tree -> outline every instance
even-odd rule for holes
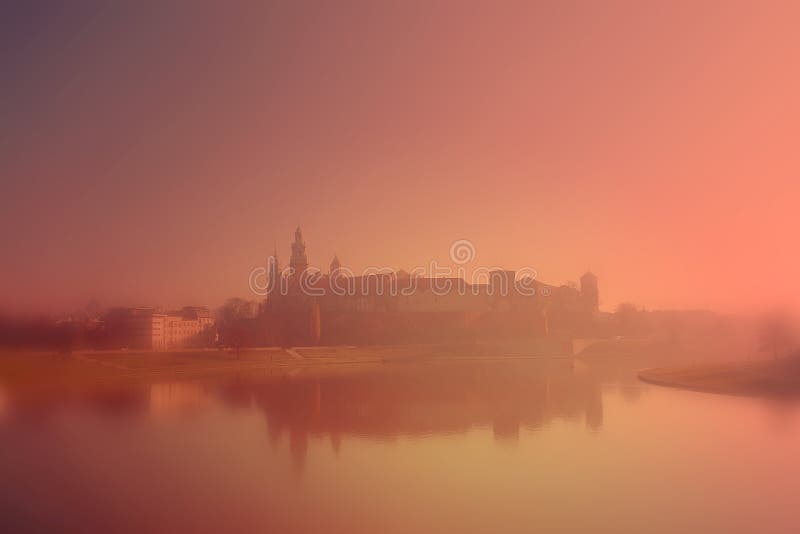
[[[780,352],[790,348],[794,338],[790,319],[784,313],[771,313],[763,318],[759,327],[758,335],[759,339],[759,350],[772,352],[774,360],[778,358]]]
[[[250,332],[253,326],[254,320],[258,311],[258,303],[235,297],[227,300],[217,311],[217,321],[220,338],[221,343],[235,349],[237,359],[239,359],[241,349],[249,344],[252,337]]]

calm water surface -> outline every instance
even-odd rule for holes
[[[0,391],[0,519],[4,532],[25,530],[137,531],[388,532],[800,532],[800,409],[791,403],[710,395],[649,386],[635,380],[635,361],[608,359],[570,364],[563,361],[468,362],[304,371],[291,376],[258,372],[192,381],[161,380],[107,385],[89,391],[16,397],[9,391]]]

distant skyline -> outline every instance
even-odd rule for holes
[[[603,310],[627,300],[651,308],[753,309],[775,303],[800,304],[798,230],[800,226],[800,99],[800,5],[783,2],[671,2],[664,5],[634,2],[506,3],[452,2],[237,3],[90,3],[7,2],[0,6],[0,312],[79,309],[94,297],[102,304],[218,304],[230,296],[249,297],[248,272],[266,261],[276,241],[285,264],[295,226],[302,225],[310,264],[326,269],[334,254],[353,271],[375,264],[407,269],[437,259],[446,263],[451,242],[467,238],[477,246],[476,264],[537,268],[540,280],[555,284],[576,280],[589,268],[598,276]]]

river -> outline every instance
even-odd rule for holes
[[[23,530],[105,532],[219,532],[223,531],[380,533],[409,532],[726,532],[800,532],[797,506],[800,483],[800,411],[794,403],[696,393],[647,385],[636,380],[637,362],[619,358],[591,360],[481,360],[304,369],[287,373],[264,370],[192,380],[160,379],[105,384],[84,390],[15,397],[11,391],[0,392],[0,520],[8,533]]]

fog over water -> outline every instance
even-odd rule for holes
[[[634,372],[641,362],[622,357],[592,359],[512,360],[363,366],[353,369],[304,370],[286,375],[262,370],[196,380],[158,379],[134,383],[114,383],[79,391],[16,397],[6,388],[0,400],[0,516],[6,524],[27,524],[42,528],[129,531],[172,531],[265,530],[287,532],[530,531],[543,530],[635,532],[791,532],[800,527],[795,507],[800,465],[795,459],[800,439],[800,405],[793,402],[717,396],[650,386],[637,381]]]

